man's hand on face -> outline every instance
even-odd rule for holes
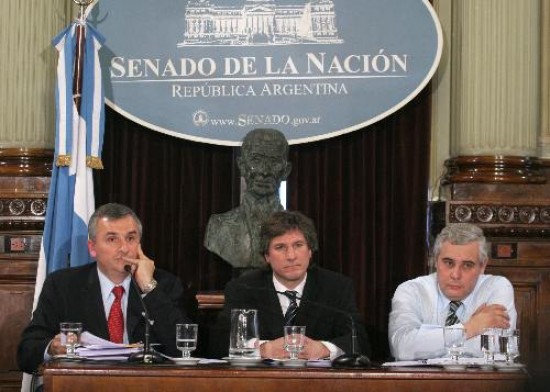
[[[466,330],[467,338],[479,335],[482,333],[484,328],[510,328],[510,318],[505,307],[503,305],[495,304],[488,305],[484,304],[477,309],[468,321],[464,323]]]
[[[154,261],[145,256],[143,252],[140,244],[138,247],[137,258],[135,259],[127,257],[124,257],[124,260],[129,263],[132,269],[132,272],[137,283],[141,290],[144,290],[147,285],[153,280],[153,274],[155,269],[155,265]]]

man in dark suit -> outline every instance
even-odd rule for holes
[[[155,268],[154,261],[145,256],[141,248],[142,225],[139,219],[131,209],[119,204],[111,203],[99,207],[91,217],[88,227],[89,236],[88,249],[95,262],[84,266],[59,270],[49,275],[44,283],[37,306],[30,323],[23,332],[17,355],[18,363],[21,370],[32,374],[46,358],[66,353],[59,332],[60,322],[73,321],[82,322],[83,330],[105,339],[127,343],[144,341],[145,322],[142,316],[142,308],[138,295],[142,296],[154,323],[151,328],[151,342],[161,343],[168,354],[176,355],[175,338],[175,324],[189,322],[182,309],[183,288],[179,279],[168,272]],[[124,287],[119,307],[122,311],[124,325],[114,335],[108,326],[108,319],[115,302],[114,287]],[[131,276],[124,266],[130,266],[140,292],[131,284]]]
[[[334,358],[344,353],[351,353],[351,316],[357,326],[359,346],[357,350],[369,355],[370,349],[364,329],[360,322],[355,302],[355,296],[351,280],[343,275],[310,264],[313,251],[317,250],[317,238],[314,225],[311,220],[298,212],[282,211],[273,214],[262,226],[260,234],[260,248],[267,264],[272,269],[251,271],[228,283],[225,289],[225,305],[211,339],[212,356],[227,356],[229,343],[230,315],[231,309],[244,308],[258,310],[259,331],[261,340],[260,353],[263,358],[284,358],[288,356],[283,347],[283,326],[291,324],[296,325],[305,325],[307,338],[304,350],[300,353],[300,357],[305,359]],[[291,321],[287,312],[292,300],[282,293],[288,290],[296,292],[298,309]]]
[[[243,196],[241,205],[227,212],[219,214],[213,214],[209,220],[204,242],[205,247],[219,256],[234,267],[236,276],[238,272],[256,268],[264,268],[265,264],[258,246],[260,224],[274,212],[283,210],[278,194],[281,181],[285,180],[291,171],[291,165],[288,161],[288,143],[285,137],[281,132],[274,129],[256,129],[249,132],[244,138],[241,150],[241,155],[237,160],[239,170],[246,183],[246,189]]]

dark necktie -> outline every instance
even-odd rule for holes
[[[295,291],[285,291],[284,294],[290,301],[290,303],[284,316],[285,320],[285,325],[294,325],[294,320],[296,316],[298,310],[297,297],[297,292]]]
[[[117,343],[123,343],[124,325],[124,321],[121,303],[121,300],[124,293],[124,287],[120,286],[115,286],[112,291],[115,296],[115,299],[111,307],[108,319],[108,325],[110,341]]]
[[[449,305],[449,312],[447,316],[445,326],[450,326],[459,323],[460,320],[458,318],[456,314],[457,309],[462,305],[462,302],[458,301],[451,301]]]

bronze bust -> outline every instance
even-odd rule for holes
[[[237,162],[239,170],[246,183],[246,189],[242,199],[241,205],[227,212],[219,214],[214,214],[209,218],[204,244],[207,249],[216,254],[235,268],[241,269],[258,268],[265,268],[266,264],[263,256],[259,250],[259,233],[262,222],[274,212],[283,210],[278,193],[281,181],[287,178],[291,170],[291,165],[288,161],[288,143],[285,137],[280,131],[273,129],[254,129],[245,136],[241,148],[241,156],[237,158]]]

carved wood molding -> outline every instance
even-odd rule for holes
[[[207,291],[203,292],[196,293],[196,297],[198,304],[199,309],[222,309],[225,303],[224,294],[222,291]]]
[[[542,169],[550,166],[549,162],[535,157],[503,156],[460,156],[447,159],[445,162],[446,172],[441,180],[442,185],[456,183],[507,183],[530,184],[539,184],[546,183],[547,179]]]
[[[49,149],[21,148],[0,148],[0,231],[12,234],[26,232],[41,233],[44,225],[47,199],[51,175],[53,159],[53,150]]]
[[[485,235],[490,236],[531,237],[550,237],[550,204],[528,204],[477,202],[450,201],[447,205],[447,215],[449,223],[473,223],[478,225],[483,228]]]
[[[53,150],[49,149],[23,148],[0,148],[0,176],[14,176],[37,177],[51,177],[53,157]]]

